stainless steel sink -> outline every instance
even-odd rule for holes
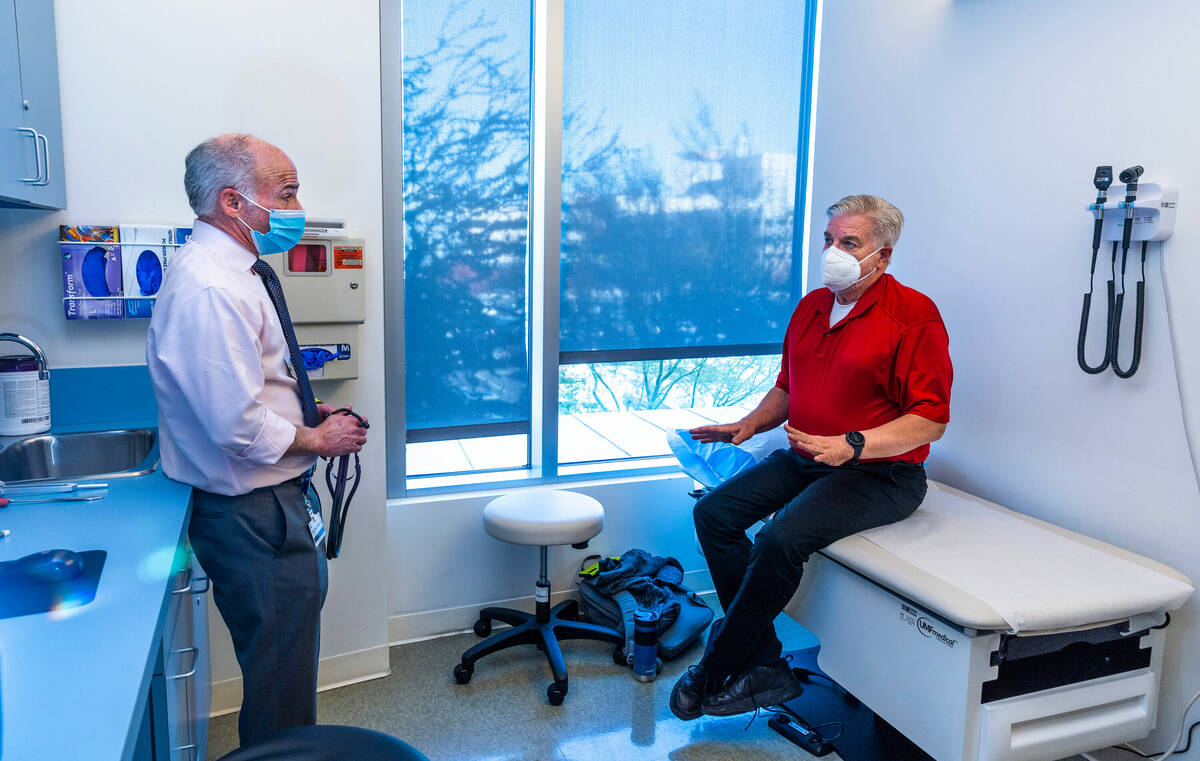
[[[41,435],[19,441],[0,451],[0,480],[9,483],[103,478],[108,479],[145,475],[154,471],[158,464],[157,432],[153,429],[132,429],[79,433]]]

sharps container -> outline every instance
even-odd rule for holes
[[[656,678],[658,666],[657,658],[658,628],[659,617],[656,612],[645,610],[637,610],[634,616],[634,644],[633,673],[636,680],[643,682],[650,682]]]
[[[38,359],[32,356],[0,356],[0,436],[30,435],[48,431],[51,426],[49,384],[48,378],[40,378]]]

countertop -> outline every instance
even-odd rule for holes
[[[112,761],[125,758],[139,729],[157,651],[163,618],[175,578],[170,568],[184,539],[190,512],[190,487],[171,481],[159,470],[141,477],[110,479],[106,498],[93,502],[13,505],[0,511],[0,527],[12,532],[0,542],[0,560],[9,560],[46,549],[104,550],[108,553],[94,600],[82,607],[0,620],[0,758],[4,761],[35,761],[57,759]]]

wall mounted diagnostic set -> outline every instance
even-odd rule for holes
[[[1178,193],[1176,186],[1167,182],[1142,180],[1143,166],[1132,166],[1119,173],[1118,180],[1125,185],[1123,200],[1107,198],[1113,179],[1112,166],[1097,166],[1093,181],[1098,197],[1088,208],[1094,219],[1089,290],[1084,296],[1077,348],[1077,361],[1083,371],[1090,374],[1099,374],[1110,368],[1119,378],[1132,378],[1140,365],[1145,306],[1145,264],[1149,243],[1165,241],[1173,233]],[[1110,279],[1106,283],[1107,297],[1104,354],[1097,365],[1090,365],[1086,356],[1086,341],[1090,318],[1096,266],[1102,242],[1111,242]],[[1141,271],[1136,286],[1136,309],[1130,361],[1123,369],[1120,361],[1121,326],[1125,303],[1128,253],[1134,242],[1140,242]],[[1120,255],[1120,277],[1118,290],[1117,265],[1118,251]]]

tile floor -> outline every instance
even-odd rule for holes
[[[480,640],[467,633],[392,647],[390,677],[318,693],[318,722],[368,727],[404,739],[435,761],[805,761],[814,758],[769,729],[765,714],[751,723],[748,716],[678,721],[668,710],[669,693],[678,675],[702,654],[700,645],[667,664],[656,681],[644,685],[611,662],[611,647],[601,643],[571,640],[563,646],[570,678],[569,694],[561,708],[548,705],[544,690],[552,679],[543,655],[530,646],[494,653],[478,663],[471,683],[460,686],[453,681],[452,670],[462,652]],[[237,746],[236,713],[211,720],[207,759],[217,759]],[[783,615],[776,624],[786,650],[815,645],[813,636]],[[704,598],[716,610],[719,606],[714,595]],[[836,753],[825,757],[829,761],[841,761]]]
[[[798,761],[813,758],[772,731],[762,715],[747,728],[749,717],[711,718],[682,723],[669,712],[668,700],[675,678],[702,653],[699,646],[667,665],[657,680],[643,685],[612,663],[610,645],[572,640],[564,645],[570,679],[569,693],[563,707],[548,706],[544,690],[552,679],[544,657],[532,647],[515,648],[491,655],[478,663],[472,681],[463,687],[454,683],[451,672],[462,652],[479,640],[469,632],[391,648],[391,676],[318,694],[318,721],[367,727],[401,737],[435,761],[769,761],[780,759]],[[216,759],[237,746],[236,713],[211,720],[208,759]],[[808,646],[810,635],[787,618],[780,618],[780,634],[787,648]],[[839,761],[836,754],[825,757],[831,761]]]

